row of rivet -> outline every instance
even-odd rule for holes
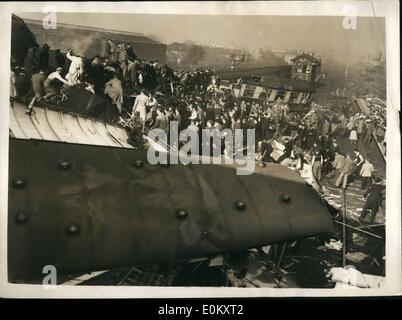
[[[74,223],[67,226],[66,226],[65,230],[67,234],[74,235],[80,233],[80,226]],[[29,218],[27,214],[25,213],[19,213],[14,216],[14,221],[19,224],[23,224],[27,222]],[[177,209],[176,212],[176,217],[179,219],[184,219],[188,217],[188,212],[184,209]],[[235,204],[236,209],[240,211],[244,210],[246,208],[246,204],[244,202],[240,201],[236,201]],[[286,195],[281,197],[283,202],[288,202],[290,201],[290,197]],[[203,235],[207,235],[208,233],[209,232],[205,231],[204,230]]]
[[[12,186],[16,188],[21,188],[25,187],[25,181],[22,179],[18,178],[12,181]],[[72,166],[70,162],[66,161],[61,161],[59,164],[59,168],[63,170],[67,170],[71,169]],[[284,195],[280,197],[282,202],[286,203],[290,202],[290,198],[288,195]],[[236,204],[237,209],[242,210],[245,208],[245,204],[243,202],[239,201]],[[137,160],[133,163],[135,167],[139,168],[143,167],[143,163],[141,160]],[[167,164],[161,164],[161,166],[166,167],[170,166]]]
[[[75,224],[71,224],[66,227],[66,233],[73,235],[80,233],[80,227]],[[28,221],[28,215],[24,213],[18,213],[15,217],[15,222],[20,224],[24,223]],[[17,188],[21,188],[25,187],[25,181],[22,179],[16,179],[12,181],[12,185]],[[176,212],[176,217],[179,219],[183,219],[188,216],[188,212],[183,209],[178,209]],[[60,161],[59,168],[63,170],[68,170],[72,167],[70,162],[66,161]],[[235,206],[240,212],[246,208],[246,204],[241,201],[236,201]],[[135,167],[139,168],[143,167],[143,163],[141,160],[137,160],[133,163]],[[286,195],[281,196],[281,201],[285,203],[290,202],[290,196]],[[161,164],[161,166],[166,167],[170,166],[167,164]],[[209,233],[205,230],[202,235],[206,235]]]
[[[15,188],[21,188],[25,187],[26,183],[22,178],[15,178],[11,183],[11,185]],[[67,170],[71,169],[72,165],[67,161],[64,161],[60,162],[58,167],[63,170]]]

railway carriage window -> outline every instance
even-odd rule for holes
[[[268,96],[267,92],[266,91],[262,91],[259,96],[259,99],[266,100]]]
[[[276,97],[276,99],[280,98],[282,100],[284,99],[286,92],[285,90],[278,90]]]
[[[243,93],[243,96],[246,97],[253,97],[256,87],[251,85],[248,85],[245,89]]]
[[[312,65],[310,64],[308,64],[306,68],[306,73],[311,73],[312,69]]]
[[[297,97],[298,99],[299,92],[291,92],[291,95],[289,101],[290,102],[296,103],[297,101]]]
[[[271,95],[273,89],[267,89],[266,92],[267,97],[268,99]]]
[[[302,99],[301,103],[303,103],[303,104],[307,102],[309,95],[308,93],[304,93]]]
[[[302,73],[306,73],[307,67],[307,65],[303,65],[302,72]]]
[[[302,72],[303,68],[303,64],[301,63],[297,63],[297,72]]]

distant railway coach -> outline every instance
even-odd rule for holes
[[[313,94],[316,90],[317,85],[320,74],[321,61],[317,59],[311,54],[303,53],[291,59],[291,65],[283,66],[245,69],[234,72],[218,73],[221,78],[232,82],[236,79],[238,81],[230,86],[233,96],[245,100],[255,100],[273,102],[279,99],[284,103],[288,104],[289,110],[295,112],[304,111],[310,102]],[[224,85],[224,89],[227,89],[228,85]]]
[[[309,102],[311,97],[311,93],[307,92],[289,89],[281,88],[276,88],[264,87],[259,84],[249,84],[234,84],[232,87],[232,93],[235,97],[240,98],[246,100],[256,100],[272,102],[276,101],[277,99],[281,99],[282,103],[286,103],[289,105],[290,111],[302,111]]]

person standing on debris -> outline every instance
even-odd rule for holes
[[[48,70],[49,64],[49,51],[50,47],[46,44],[44,44],[42,48],[39,51],[39,65],[42,70]]]
[[[352,130],[351,128],[349,139],[351,144],[357,144],[358,137],[357,134],[356,126],[353,126]]]
[[[361,180],[361,189],[364,190],[365,190],[371,186],[373,171],[374,171],[374,167],[372,163],[368,160],[370,159],[365,159],[365,161],[361,168],[360,172]]]
[[[385,133],[385,127],[384,125],[380,123],[377,128],[375,132],[376,134],[377,140],[378,142],[382,142],[384,141]]]
[[[136,96],[134,104],[132,110],[132,118],[137,110],[140,114],[140,118],[145,124],[147,112],[146,111],[146,104],[149,96],[145,95],[144,90],[141,90],[139,95]]]
[[[142,134],[143,128],[143,123],[140,117],[140,113],[138,112],[134,112],[134,116],[130,119],[131,127],[129,134],[129,138],[128,138],[127,142],[135,148],[139,149],[143,149],[143,132]]]
[[[341,170],[343,166],[345,161],[345,157],[341,154],[339,152],[335,152],[335,157],[333,162],[332,163],[333,167],[335,170],[335,176],[339,176]]]
[[[357,134],[359,139],[361,140],[363,138],[364,124],[365,120],[364,122],[364,116],[360,116],[358,120],[357,127]]]
[[[123,90],[121,81],[118,78],[117,73],[114,73],[113,78],[108,81],[105,85],[105,94],[106,94],[111,98],[113,102],[116,106],[120,115],[121,111],[122,113],[123,97]]]
[[[341,115],[340,122],[340,127],[341,131],[340,133],[341,137],[345,137],[347,132],[348,126],[348,119],[343,115]]]
[[[324,136],[328,135],[330,127],[330,123],[326,117],[322,125],[322,136]]]
[[[284,159],[291,158],[291,155],[294,143],[293,140],[286,137],[285,140],[284,146],[285,146],[283,153],[276,162],[281,163]]]
[[[348,180],[349,175],[352,173],[353,167],[353,160],[351,159],[351,155],[348,153],[346,156],[344,163],[341,169],[338,177],[335,183],[335,187],[339,187],[342,181],[342,187],[345,188],[346,188]]]
[[[32,75],[31,79],[32,87],[34,94],[35,100],[38,101],[42,100],[43,97],[45,93],[44,83],[46,79],[45,72],[42,70],[39,71],[39,72]]]
[[[363,141],[369,143],[373,142],[372,141],[372,137],[374,130],[374,126],[371,120],[370,119],[366,121],[366,128],[365,135]]]
[[[65,59],[64,55],[60,52],[60,49],[56,49],[58,50],[55,50],[55,54],[54,57],[58,68],[59,67],[64,67],[65,65]]]
[[[109,61],[114,62],[116,61],[115,58],[116,44],[114,43],[109,39],[107,41],[109,45],[109,53],[108,51],[109,57],[108,56],[109,60]]]
[[[72,55],[72,51],[70,48],[67,52],[66,56],[71,62],[68,73],[66,76],[66,79],[69,83],[72,86],[76,84],[80,83],[81,78],[84,70],[84,66],[83,59],[79,56],[74,56]]]
[[[137,58],[136,54],[135,54],[133,49],[131,45],[129,43],[126,47],[126,51],[128,59],[132,60],[136,60]]]
[[[371,211],[370,216],[369,223],[372,224],[375,220],[376,215],[383,197],[383,191],[385,187],[382,183],[382,182],[381,178],[377,177],[374,180],[374,182],[366,192],[364,195],[365,199],[367,196],[367,199],[360,216],[359,220],[363,222],[369,210]]]
[[[26,69],[30,72],[35,68],[39,68],[39,65],[35,65],[35,57],[37,50],[38,52],[38,47],[32,47],[30,48],[29,48],[26,56],[24,60],[24,65]]]
[[[182,129],[182,117],[178,108],[175,108],[174,111],[172,118],[172,120],[176,121],[178,125],[179,130]]]
[[[108,58],[109,52],[110,51],[109,44],[105,37],[102,37],[101,41],[100,42],[101,46],[101,50],[100,55],[103,59]]]
[[[312,171],[313,175],[317,182],[320,182],[322,177],[321,174],[322,167],[323,163],[323,157],[319,151],[316,151],[313,156],[311,161],[312,167]]]
[[[121,44],[119,54],[119,59],[120,67],[122,71],[122,75],[125,82],[128,78],[128,62],[126,48],[124,44]]]
[[[166,132],[167,134],[168,130],[168,126],[167,119],[161,107],[157,107],[156,113],[157,111],[157,116],[154,123],[152,127],[152,129],[160,129]]]
[[[360,173],[362,165],[363,165],[364,161],[363,155],[357,150],[359,149],[354,149],[354,153],[355,159],[354,158],[353,162],[355,169],[355,173],[354,175],[356,176]]]
[[[15,91],[16,97],[20,98],[24,98],[29,92],[31,88],[30,76],[27,72],[24,67],[20,67],[16,66],[14,69],[15,75],[14,81],[15,87]]]
[[[138,78],[139,64],[138,60],[133,60],[135,61],[128,60],[127,73],[127,77],[132,88],[133,87],[137,87]]]
[[[158,102],[157,101],[151,92],[150,94],[149,92],[149,96],[145,104],[146,104],[147,109],[149,110],[153,107],[157,107],[158,106]]]
[[[271,156],[271,154],[273,151],[272,143],[272,139],[267,139],[269,140],[263,140],[261,143],[261,157],[263,162],[273,162],[274,160]]]
[[[347,129],[350,131],[354,128],[355,124],[353,116],[352,118],[351,116],[348,120]]]
[[[349,101],[348,101],[347,102],[343,107],[343,113],[347,119],[348,118],[350,117],[351,102]]]

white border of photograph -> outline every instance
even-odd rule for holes
[[[63,297],[98,298],[104,297],[117,298],[125,297],[134,298],[151,298],[176,297],[180,298],[203,297],[263,297],[296,296],[301,297],[312,296],[316,297],[333,296],[377,296],[401,294],[401,228],[400,147],[399,114],[400,99],[399,4],[398,0],[382,1],[305,1],[241,2],[168,2],[112,3],[102,2],[98,3],[32,2],[20,2],[0,3],[0,20],[2,24],[0,35],[1,50],[0,97],[2,107],[0,111],[0,146],[1,150],[0,167],[0,297],[22,297],[59,298]],[[169,14],[238,15],[250,15],[317,16],[345,16],[352,6],[358,17],[386,17],[387,115],[387,152],[386,237],[386,281],[383,289],[296,289],[248,288],[150,287],[78,286],[56,286],[50,289],[40,285],[9,284],[7,280],[7,223],[8,179],[8,153],[9,125],[8,120],[10,59],[11,13],[18,12],[41,12],[47,4],[53,7],[59,12],[72,12],[154,14]]]

